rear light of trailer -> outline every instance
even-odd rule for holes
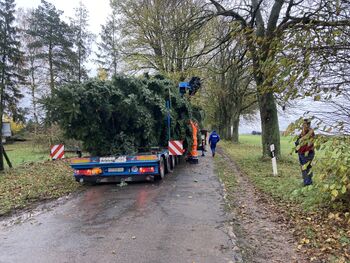
[[[155,172],[155,168],[153,167],[140,167],[139,169],[140,173],[154,173]]]
[[[77,175],[92,176],[102,174],[102,169],[100,168],[94,168],[90,169],[82,169],[76,170],[74,171],[75,175]]]

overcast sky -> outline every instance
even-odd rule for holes
[[[109,0],[82,0],[83,4],[86,6],[89,11],[90,23],[89,21],[90,31],[97,36],[100,31],[101,25],[104,24],[107,17],[110,12]],[[78,7],[80,0],[46,0],[55,5],[57,9],[64,11],[63,18],[68,22],[68,17],[74,17],[74,8]],[[282,130],[284,130],[290,122],[300,117],[301,113],[304,109],[298,109],[301,111],[296,114],[292,112],[284,113],[280,112],[279,116],[280,128]],[[257,119],[253,122],[246,122],[242,120],[240,127],[240,133],[249,133],[253,130],[260,131],[261,129],[259,118],[257,113]],[[36,8],[40,4],[41,0],[16,0],[17,8]],[[88,63],[87,67],[91,70],[90,72],[93,76],[96,70],[92,64]]]
[[[94,34],[98,35],[102,23],[103,25],[105,21],[110,9],[109,4],[109,0],[81,0],[86,7],[89,11],[90,21],[90,29]],[[73,17],[74,13],[73,9],[79,6],[80,0],[46,0],[56,6],[57,9],[64,11],[63,18]],[[40,4],[41,0],[15,0],[17,8],[36,8]]]

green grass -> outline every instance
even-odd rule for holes
[[[26,141],[22,142],[17,142],[10,144],[5,144],[4,147],[9,158],[14,168],[15,167],[24,164],[28,163],[41,161],[45,161],[50,159],[50,149],[45,149],[41,146],[35,146],[32,141]],[[65,153],[66,158],[72,157],[76,157],[76,153]],[[5,167],[8,165],[5,161]]]
[[[81,187],[80,184],[76,183],[73,177],[73,172],[69,165],[68,161],[61,160],[57,161],[53,161],[39,162],[23,165],[7,171],[7,172],[0,174],[0,216],[8,213],[16,209],[25,207],[34,202],[49,199],[56,198],[75,191]]]
[[[24,141],[26,142],[17,142],[10,144],[3,145],[8,155],[11,162],[14,167],[24,163],[40,161],[48,160],[50,156],[49,155],[49,148],[46,152],[42,149],[33,145],[33,143],[29,141]]]
[[[283,157],[287,157],[289,158],[290,156],[296,160],[297,160],[297,155],[295,154],[291,156],[293,145],[294,147],[293,137],[289,136],[281,136],[280,140],[281,146],[281,152]],[[257,135],[240,135],[239,140],[241,144],[251,147],[253,147],[257,150],[261,150],[261,136]]]
[[[262,152],[261,147],[261,136],[247,135],[242,135],[240,138],[240,144],[235,144],[223,141],[220,145],[236,162],[240,168],[252,181],[260,190],[269,194],[276,199],[290,202],[291,201],[301,204],[302,207],[307,210],[314,210],[321,204],[327,202],[326,197],[316,186],[302,187],[302,179],[297,154],[292,154],[293,142],[291,141],[291,137],[281,137],[281,146],[282,158],[277,162],[278,170],[278,176],[272,176],[272,165],[270,160],[262,160],[261,156]],[[314,181],[317,185],[317,167],[314,167]]]
[[[214,159],[215,167],[215,172],[224,183],[225,181],[225,185],[228,187],[235,187],[237,184],[236,179],[233,175],[232,177],[232,171],[228,163],[224,159],[220,158],[216,158]]]

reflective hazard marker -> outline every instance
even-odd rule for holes
[[[277,162],[275,154],[275,148],[274,144],[271,144],[270,146],[272,161],[273,175],[276,176],[278,175],[277,166]]]
[[[60,159],[64,158],[64,145],[62,144],[58,144],[60,145],[55,145],[51,147],[51,151],[50,156],[52,160]]]
[[[183,142],[181,141],[169,141],[168,148],[170,156],[171,155],[183,155]]]

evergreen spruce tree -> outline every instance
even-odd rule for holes
[[[40,110],[39,101],[44,93],[45,89],[47,72],[43,69],[45,64],[43,60],[39,57],[42,51],[35,43],[36,39],[32,36],[28,34],[28,31],[34,26],[30,24],[31,15],[33,11],[32,9],[23,10],[25,9],[20,9],[16,11],[17,17],[17,23],[19,28],[21,45],[21,49],[24,55],[23,62],[24,60],[23,71],[25,78],[25,82],[23,86],[30,97],[31,103],[30,112],[31,116],[31,120],[34,126],[34,134],[37,134],[41,112]]]
[[[18,101],[22,96],[18,87],[18,83],[21,81],[21,77],[19,73],[19,65],[21,62],[20,42],[18,40],[17,29],[14,24],[15,20],[15,5],[14,0],[0,0],[0,97],[0,127],[2,127],[4,111],[10,112],[15,119],[18,114]],[[3,155],[2,134],[0,131],[0,170],[4,170]]]
[[[118,26],[117,11],[112,7],[112,12],[111,16],[107,19],[106,24],[102,26],[100,34],[101,41],[98,44],[97,60],[95,61],[99,64],[100,68],[105,70],[111,75],[116,75],[118,68],[118,63],[120,59],[119,44],[119,35]]]
[[[74,79],[80,84],[82,80],[87,79],[88,76],[86,67],[84,65],[85,61],[86,63],[91,52],[91,44],[93,40],[93,35],[88,29],[89,16],[88,11],[84,4],[80,1],[78,6],[75,10],[75,17],[71,19],[71,28],[73,29],[74,41],[74,46],[77,58],[76,63],[77,63],[74,68],[75,72],[74,73]]]
[[[69,82],[73,79],[74,65],[76,65],[77,58],[76,54],[73,50],[73,31],[69,25],[63,21],[60,18],[63,13],[61,10],[57,10],[55,6],[43,0],[42,0],[40,5],[33,12],[30,21],[32,27],[28,30],[28,34],[35,38],[32,44],[41,50],[42,52],[37,55],[46,62],[49,79],[48,81],[51,92],[60,84]]]

